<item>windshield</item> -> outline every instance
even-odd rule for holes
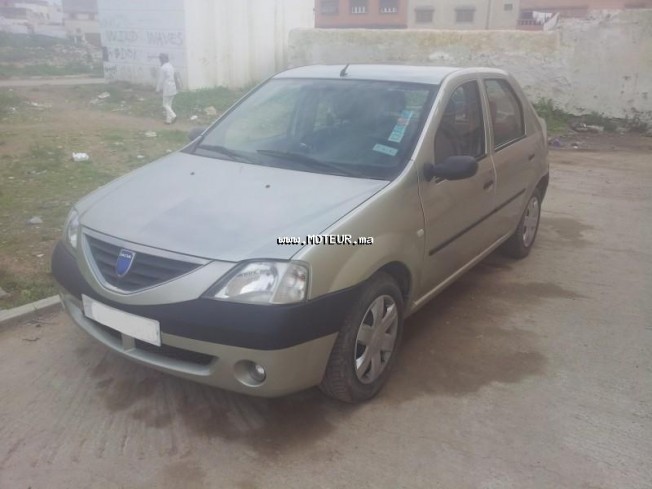
[[[424,119],[438,87],[407,83],[349,80],[290,79],[273,79],[258,89],[212,127],[192,149],[193,154],[306,171],[379,179],[392,179],[403,169],[411,153]]]

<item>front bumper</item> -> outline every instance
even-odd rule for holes
[[[60,242],[55,249],[52,260],[53,275],[59,284],[64,307],[76,324],[96,339],[118,353],[140,363],[177,376],[234,391],[266,397],[280,396],[319,384],[323,376],[331,350],[345,315],[358,295],[358,289],[351,289],[300,304],[281,306],[239,304],[200,298],[195,300],[169,304],[138,306],[121,304],[102,296],[100,283],[91,284],[84,278],[74,257]],[[81,298],[83,294],[118,310],[160,321],[162,347],[148,344],[106,327],[84,316]],[[252,382],[242,370],[243,362],[253,362],[262,366],[266,372],[266,379],[261,383]]]

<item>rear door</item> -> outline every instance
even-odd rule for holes
[[[489,115],[489,125],[491,130],[490,145],[493,153],[492,157],[496,172],[496,225],[501,235],[511,233],[517,224],[526,201],[529,197],[528,192],[537,171],[535,157],[536,139],[539,135],[527,133],[526,121],[523,104],[507,78],[484,78],[482,85]]]

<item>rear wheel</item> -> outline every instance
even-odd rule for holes
[[[513,258],[523,258],[528,256],[535,240],[539,225],[541,208],[541,193],[537,187],[533,193],[529,201],[518,225],[512,236],[503,244],[501,251],[506,255]]]
[[[395,362],[396,354],[402,337],[403,307],[402,295],[398,286],[391,276],[381,272],[374,276],[365,286],[360,298],[346,319],[334,345],[320,389],[329,396],[342,401],[353,403],[367,400],[375,396],[385,383]]]

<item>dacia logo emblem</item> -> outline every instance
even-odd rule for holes
[[[129,271],[136,257],[136,253],[130,250],[125,249],[121,249],[115,265],[115,271],[118,278],[123,278]]]

